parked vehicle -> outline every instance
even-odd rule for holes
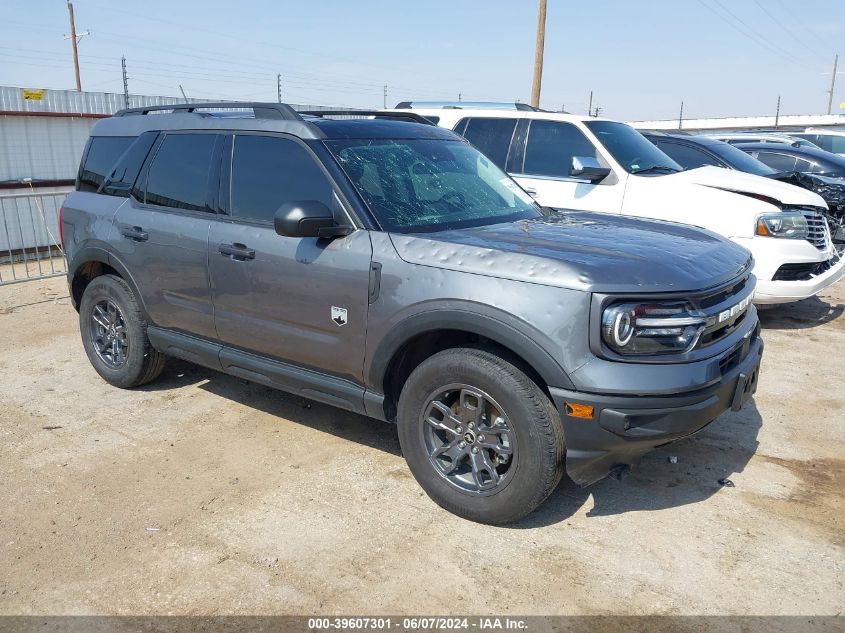
[[[564,470],[580,485],[622,472],[650,449],[696,432],[728,409],[738,409],[755,391],[763,345],[752,300],[755,284],[749,252],[716,234],[681,225],[586,213],[562,214],[541,208],[505,174],[466,141],[405,111],[398,120],[335,120],[300,114],[282,104],[236,104],[241,116],[219,116],[198,108],[234,108],[232,103],[152,107],[125,111],[95,124],[82,160],[76,189],[65,201],[61,220],[71,299],[78,312],[83,346],[94,369],[109,383],[127,389],[156,379],[169,355],[374,418],[397,422],[402,451],[415,478],[435,502],[462,517],[489,523],[510,522],[528,514],[552,492]]]
[[[826,128],[815,128],[811,127],[802,132],[789,133],[793,136],[811,142],[823,150],[843,156],[845,156],[845,130],[840,129],[838,130]]]
[[[506,108],[500,110],[464,108],[458,103],[431,109],[407,102],[393,112],[411,111],[437,120],[438,124],[462,135],[506,171],[542,205],[556,208],[594,211],[682,222],[712,230],[748,248],[754,254],[758,284],[754,302],[761,304],[785,303],[813,296],[843,276],[845,262],[839,259],[823,216],[828,210],[822,198],[804,189],[765,178],[709,166],[686,171],[628,124],[600,118]]]
[[[845,158],[817,148],[797,147],[782,145],[776,146],[764,143],[742,143],[735,146],[759,161],[764,163],[776,171],[796,171],[815,174],[833,178],[845,178]]]
[[[760,176],[768,177],[776,173],[774,169],[750,156],[746,153],[732,144],[707,136],[700,135],[674,134],[652,131],[645,131],[641,133],[650,141],[685,170],[694,169],[705,166],[714,166],[735,170]]]
[[[701,133],[700,136],[723,141],[730,144],[749,143],[767,143],[797,147],[818,148],[811,140],[798,137],[797,135],[789,134],[782,132],[759,132],[750,131],[746,132],[727,132]]]
[[[791,171],[777,171],[740,149],[741,145],[736,146],[704,136],[672,135],[661,132],[647,132],[643,135],[685,169],[693,169],[708,165],[732,169],[770,178],[805,188],[818,194],[825,200],[829,211],[827,217],[833,236],[834,244],[845,243],[845,179],[827,177],[816,173],[795,171],[800,165],[796,162]],[[800,160],[808,166],[818,168],[820,163]],[[776,151],[769,144],[762,147]]]

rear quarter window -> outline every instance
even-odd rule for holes
[[[98,136],[89,138],[88,144],[84,153],[78,176],[77,191],[96,192],[121,156],[135,139],[135,137],[116,137]]]

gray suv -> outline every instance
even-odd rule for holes
[[[71,295],[79,317],[83,345],[94,368],[110,384],[129,389],[157,378],[169,355],[398,425],[400,445],[414,477],[435,502],[464,518],[494,524],[514,521],[530,513],[553,491],[564,471],[582,486],[622,472],[649,450],[698,431],[727,409],[739,409],[755,390],[762,350],[756,311],[750,301],[755,285],[749,253],[712,233],[682,225],[540,208],[503,172],[464,140],[412,113],[351,117],[333,113],[297,113],[284,104],[227,104],[132,108],[95,124],[83,155],[76,189],[64,203],[61,221]]]

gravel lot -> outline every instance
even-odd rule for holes
[[[837,614],[845,604],[845,460],[845,315],[845,281],[820,298],[763,312],[766,349],[758,395],[745,411],[726,414],[694,438],[652,453],[630,477],[581,489],[565,480],[543,507],[523,523],[507,528],[484,527],[451,516],[429,501],[410,476],[401,456],[394,427],[173,360],[160,381],[134,391],[121,391],[102,382],[86,361],[63,277],[0,287],[0,612],[4,614],[643,614]]]

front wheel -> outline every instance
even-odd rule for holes
[[[494,353],[473,348],[457,348],[434,354],[414,370],[403,387],[398,408],[399,438],[403,453],[416,480],[434,501],[452,513],[477,522],[496,524],[513,522],[529,514],[547,498],[562,477],[565,450],[559,414],[545,393],[519,368]]]

